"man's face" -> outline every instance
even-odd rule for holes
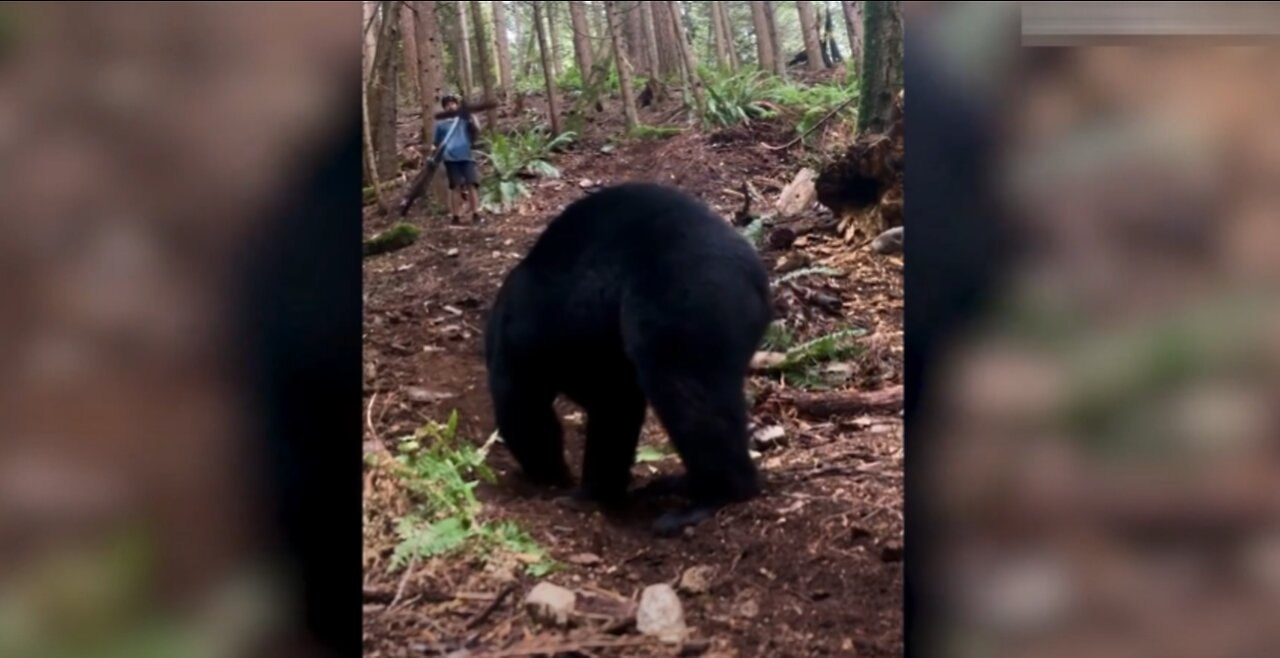
[[[453,111],[457,110],[459,106],[457,102],[453,101],[446,101],[444,110],[449,111]]]

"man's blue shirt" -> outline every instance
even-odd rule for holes
[[[472,161],[471,143],[466,124],[461,122],[461,117],[454,117],[438,122],[435,127],[434,142],[437,148],[442,149],[442,161]],[[448,134],[448,141],[442,144]],[[452,135],[448,133],[452,127]],[[453,124],[457,124],[455,129]]]

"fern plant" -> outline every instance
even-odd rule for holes
[[[399,541],[391,556],[391,567],[399,569],[415,559],[431,558],[470,548],[487,557],[501,550],[523,557],[528,572],[535,576],[547,573],[557,566],[528,534],[511,522],[485,523],[481,517],[482,507],[474,492],[480,481],[494,482],[495,475],[486,464],[487,446],[478,447],[456,439],[458,412],[454,410],[445,424],[429,422],[412,435],[401,439],[394,462],[399,467],[400,482],[415,496],[421,507],[396,521],[396,531]]]
[[[552,153],[569,145],[576,139],[576,133],[568,131],[552,138],[545,126],[538,126],[530,130],[511,134],[497,133],[490,137],[488,150],[478,152],[479,157],[488,163],[492,174],[486,178],[481,188],[481,202],[488,211],[505,211],[515,202],[529,194],[528,189],[522,179],[531,177],[558,178],[562,172],[548,161]]]

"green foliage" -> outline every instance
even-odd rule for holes
[[[786,358],[781,369],[804,368],[832,361],[853,358],[861,351],[861,347],[849,339],[865,336],[865,330],[854,328],[835,332],[787,349]]]
[[[370,238],[363,243],[363,255],[367,257],[381,254],[404,248],[414,243],[421,236],[421,231],[417,226],[402,222],[395,225],[389,229]]]
[[[521,178],[529,177],[558,178],[561,172],[547,160],[552,153],[572,143],[576,138],[576,132],[569,131],[552,138],[545,126],[539,126],[530,130],[508,134],[496,133],[489,138],[488,151],[478,151],[478,156],[489,163],[493,173],[486,177],[482,185],[481,200],[487,210],[494,211],[503,211],[516,201],[528,195],[528,190]]]
[[[454,409],[446,423],[429,422],[414,433],[401,439],[394,460],[401,483],[420,505],[415,511],[397,521],[396,531],[400,540],[391,557],[392,568],[401,568],[414,559],[429,558],[467,550],[486,556],[501,551],[524,556],[528,572],[534,575],[545,574],[556,566],[528,534],[511,522],[485,523],[481,518],[482,506],[473,492],[480,481],[495,482],[495,475],[485,462],[487,446],[480,448],[457,439],[458,414]]]
[[[765,350],[779,352],[785,351],[795,344],[795,337],[787,327],[782,322],[774,322],[769,327],[764,338],[762,346]]]
[[[701,72],[708,95],[707,111],[703,118],[709,124],[721,128],[782,115],[796,121],[797,134],[805,132],[838,106],[848,101],[858,93],[856,82],[843,82],[815,85],[803,85],[781,79],[767,72],[756,70],[746,70],[730,75],[708,69]],[[856,118],[855,106],[851,103],[840,112],[840,118],[850,120]]]
[[[771,351],[781,351],[785,354],[782,362],[770,367],[770,371],[780,374],[792,385],[803,388],[816,388],[826,384],[819,368],[831,362],[853,359],[859,356],[863,350],[862,346],[850,339],[864,335],[865,331],[856,328],[838,331],[794,346],[794,337],[786,327],[779,323],[771,325],[762,346]]]
[[[754,247],[758,248],[763,236],[765,225],[765,219],[762,217],[757,217],[747,226],[742,229],[741,233],[746,240]]]
[[[655,126],[643,124],[638,124],[630,133],[630,137],[641,140],[659,140],[669,138],[682,132],[682,128],[675,126]]]
[[[638,463],[660,462],[672,456],[672,453],[656,446],[650,445],[643,445],[638,448],[635,461]]]
[[[715,126],[726,127],[774,116],[774,112],[768,101],[769,88],[778,84],[777,79],[763,72],[757,71],[746,71],[730,76],[720,76],[706,70],[703,75],[704,85],[707,92],[707,104],[704,120]]]

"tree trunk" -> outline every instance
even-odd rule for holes
[[[378,160],[375,154],[373,146],[373,135],[370,123],[370,115],[367,91],[367,86],[362,83],[361,96],[362,106],[363,156],[365,167],[365,174],[374,190],[376,202],[380,212],[384,215],[388,213],[390,208],[384,194],[382,187],[382,177],[377,174],[377,164]]]
[[[531,12],[530,17],[528,22],[529,26],[522,42],[526,44],[524,49],[523,64],[521,70],[521,77],[527,77],[531,74],[535,60],[536,46],[537,42],[536,35],[536,30],[533,26],[534,22]]]
[[[863,60],[863,30],[861,12],[861,3],[850,0],[842,0],[841,4],[850,45],[850,58],[855,72],[860,74]]]
[[[420,68],[418,77],[421,96],[424,165],[433,141],[435,126],[434,113],[439,110],[444,83],[444,70],[441,56],[443,52],[436,1],[417,1],[412,3],[417,10],[415,16],[416,41]],[[431,197],[441,202],[447,201],[447,185],[444,176],[435,176],[431,182],[428,192]]]
[[[551,55],[546,36],[547,31],[543,22],[541,1],[532,3],[533,19],[541,60],[548,102],[549,119],[553,136],[561,135],[555,75],[550,59]]]
[[[559,9],[559,3],[547,0],[545,4],[545,17],[550,39],[552,62],[552,70],[557,81],[562,77],[562,67],[563,57],[560,36],[558,28]]]
[[[646,53],[647,70],[650,78],[656,78],[660,76],[660,60],[657,37],[657,30],[654,19],[654,10],[652,2],[641,2],[636,6],[641,16],[644,35],[644,42]]]
[[[473,68],[471,62],[471,49],[467,27],[465,3],[463,0],[457,0],[453,5],[454,20],[453,24],[454,30],[453,41],[454,69],[455,79],[462,95],[467,99],[471,98],[473,85]]]
[[[637,2],[626,2],[614,10],[624,12],[625,19],[624,26],[624,40],[629,61],[634,71],[648,72],[647,59],[647,46],[644,40],[643,12]]]
[[[785,78],[787,73],[786,68],[787,57],[785,53],[784,45],[779,36],[773,2],[766,1],[762,3],[769,33],[769,36],[774,54],[774,72],[781,77]]]
[[[486,122],[488,128],[493,129],[497,124],[495,84],[492,67],[489,61],[489,49],[486,44],[491,43],[487,33],[480,0],[471,0],[470,4],[472,21],[475,31],[475,41],[478,46],[477,51],[478,62],[481,72],[481,82],[484,94],[484,101],[491,106],[486,111]]]
[[[820,42],[824,57],[824,62],[828,68],[834,67],[844,60],[835,35],[835,29],[830,6],[824,3],[825,17],[822,22],[821,37]]]
[[[757,66],[761,71],[775,71],[775,55],[769,31],[767,18],[764,9],[765,2],[753,0],[750,4],[757,48]]]
[[[712,29],[714,44],[714,57],[717,67],[722,70],[727,70],[729,67],[729,59],[727,45],[727,36],[725,32],[725,28],[720,18],[721,14],[720,3],[713,2],[709,4],[710,18]]]
[[[378,180],[389,181],[399,173],[399,150],[396,143],[397,70],[395,53],[400,24],[395,15],[395,2],[385,1],[380,3],[381,18],[379,19],[375,57],[368,86],[367,98],[370,114]]]
[[[679,10],[673,1],[668,0],[667,5],[672,21],[672,29],[675,34],[675,41],[684,66],[684,73],[693,94],[699,117],[706,113],[706,94],[701,80],[697,70],[697,65],[692,46],[688,42]]]
[[[864,61],[860,87],[861,93],[858,116],[858,133],[879,132],[886,129],[892,119],[895,96],[902,86],[903,33],[899,3],[885,0],[870,0],[864,4],[864,32],[865,38]]]
[[[569,4],[569,8],[573,35],[572,39],[576,64],[579,72],[580,79],[585,82],[593,65],[591,54],[591,35],[585,7],[581,1],[573,0]]]
[[[807,57],[807,68],[811,71],[819,71],[823,69],[824,59],[820,44],[817,21],[812,4],[809,0],[797,0],[795,4],[799,15],[804,46]]]
[[[610,39],[612,44],[613,57],[618,71],[625,121],[628,132],[634,130],[638,123],[638,119],[633,90],[629,63],[626,58],[622,40],[621,18],[618,14],[617,2],[610,1],[605,3],[606,19]]]
[[[720,29],[725,39],[725,50],[727,62],[730,71],[736,73],[740,64],[734,39],[734,32],[729,18],[727,9],[723,2],[713,2],[711,5],[714,13],[714,17],[720,25]]]
[[[677,18],[668,2],[646,2],[653,12],[654,27],[658,46],[659,76],[665,81],[669,79],[674,75],[680,75],[683,69],[680,59],[681,57],[674,30],[674,25]]]
[[[512,75],[512,63],[510,57],[505,6],[501,0],[493,0],[491,4],[493,17],[495,50],[497,56],[500,81],[499,96],[506,100],[514,90]]]
[[[398,8],[401,22],[402,50],[404,61],[404,91],[412,100],[419,100],[422,96],[418,77],[420,69],[415,23],[415,12],[409,3],[401,3]]]
[[[365,0],[362,4],[363,20],[362,19],[363,33],[362,71],[366,85],[372,74],[373,66],[376,53],[377,39],[380,28],[379,21],[379,8],[380,2],[376,1]]]

